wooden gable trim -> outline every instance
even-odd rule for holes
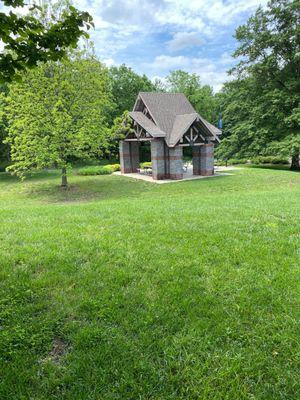
[[[139,97],[142,101],[144,105],[144,107],[146,107],[149,113],[149,114],[151,117],[154,123],[158,126],[158,124],[154,117],[153,116],[149,108],[144,100],[140,94],[138,97],[138,99]]]

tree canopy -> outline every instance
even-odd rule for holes
[[[11,158],[12,164],[8,169],[21,177],[31,169],[55,166],[62,169],[62,185],[67,186],[66,170],[70,162],[76,158],[87,159],[96,155],[101,156],[106,148],[109,136],[108,121],[112,108],[112,102],[109,90],[108,71],[100,62],[94,59],[63,59],[60,63],[50,62],[26,73],[21,83],[17,82],[10,85],[9,95],[6,99],[6,111],[9,127],[6,142],[11,146]]]
[[[24,16],[20,16],[15,12],[10,11],[6,13],[0,11],[0,39],[4,44],[4,50],[0,55],[0,82],[9,82],[21,72],[28,68],[35,66],[40,62],[45,62],[51,60],[58,60],[65,56],[67,49],[71,47],[75,48],[80,37],[86,35],[86,29],[89,29],[92,24],[92,17],[86,12],[79,11],[74,7],[69,5],[63,9],[58,18],[50,13],[48,24],[45,24],[43,19],[38,17],[39,11],[43,12],[43,8],[33,4],[30,11],[36,11]],[[13,8],[20,7],[24,7],[26,4],[24,0],[3,0],[4,5]]]
[[[246,24],[239,27],[236,32],[236,38],[240,44],[234,55],[242,59],[232,71],[237,80],[226,84],[220,100],[223,108],[225,125],[225,135],[226,139],[222,141],[219,151],[220,155],[235,154],[242,155],[279,153],[292,157],[292,169],[299,169],[300,129],[300,35],[299,27],[300,23],[299,1],[277,0],[271,0],[266,9],[259,8]]]
[[[168,75],[166,79],[166,87],[168,91],[178,93],[184,93],[189,100],[192,104],[197,112],[198,112],[205,118],[212,123],[216,122],[216,104],[212,87],[208,85],[202,85],[200,76],[196,74],[191,74],[185,71],[181,70],[175,70]]]
[[[109,72],[111,80],[111,88],[113,97],[115,104],[115,111],[113,116],[114,118],[121,115],[125,111],[132,110],[137,96],[140,91],[154,91],[155,87],[153,83],[148,79],[146,75],[139,75],[130,68],[123,64],[119,67],[113,66],[110,68]]]

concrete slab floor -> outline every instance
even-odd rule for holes
[[[228,172],[231,170],[238,169],[235,167],[215,167],[215,174],[211,176],[207,176],[193,175],[192,171],[192,167],[190,166],[187,171],[183,173],[183,179],[177,180],[166,179],[160,180],[154,180],[151,175],[144,174],[138,173],[129,173],[123,174],[122,175],[120,171],[115,172],[114,175],[117,175],[145,181],[158,184],[173,183],[186,181],[191,180],[202,179],[213,178],[219,176],[221,176],[232,175]]]

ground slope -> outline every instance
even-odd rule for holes
[[[162,399],[300,399],[300,317],[300,250],[300,175],[292,172],[257,169],[235,170],[231,176],[165,185],[157,185],[115,176],[91,177],[71,177],[71,189],[65,192],[58,188],[59,179],[56,172],[35,175],[23,183],[4,174],[0,174],[0,399]]]

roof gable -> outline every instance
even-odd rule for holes
[[[133,120],[141,126],[147,132],[153,137],[165,137],[166,133],[160,130],[158,126],[154,123],[141,112],[135,112],[129,112],[129,114]]]
[[[148,109],[154,120],[161,130],[167,133],[167,134],[171,134],[175,119],[177,115],[184,114],[188,114],[195,113],[195,110],[187,99],[184,94],[180,93],[156,93],[140,92],[139,95],[145,105]]]
[[[175,119],[171,133],[167,138],[168,144],[170,146],[175,146],[176,144],[190,127],[196,119],[197,119],[198,115],[197,113],[193,113],[191,114],[187,114],[177,115]]]
[[[168,145],[173,148],[192,125],[196,121],[202,125],[206,134],[210,139],[219,141],[217,135],[221,134],[220,130],[201,117],[196,111],[183,93],[170,93],[148,92],[140,92],[138,96],[132,113],[130,113],[131,117],[145,129],[154,137],[164,137]]]

